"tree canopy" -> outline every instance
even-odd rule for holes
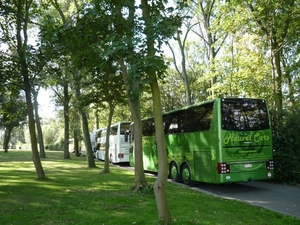
[[[291,112],[299,112],[300,0],[272,0],[268,1],[256,0],[243,1],[239,0],[223,1],[209,0],[187,1],[145,0],[138,1],[126,0],[59,1],[55,0],[38,1],[32,0],[18,0],[13,2],[5,0],[0,2],[0,91],[1,129],[12,133],[12,129],[24,123],[26,109],[34,164],[39,178],[44,179],[45,175],[39,159],[35,126],[39,124],[38,103],[33,104],[35,91],[41,88],[50,88],[54,91],[56,104],[61,113],[57,115],[63,122],[63,137],[59,138],[49,132],[45,137],[38,137],[46,140],[47,146],[53,135],[63,143],[64,158],[69,159],[69,138],[83,137],[86,146],[88,167],[95,167],[89,133],[95,127],[104,127],[125,117],[137,124],[136,133],[141,133],[141,119],[154,116],[155,120],[158,149],[161,168],[155,188],[158,205],[158,214],[167,224],[171,221],[164,193],[167,176],[162,125],[162,113],[205,100],[220,96],[258,98],[266,99],[273,114],[273,129],[275,134],[286,127],[287,115]],[[136,186],[147,186],[144,175],[137,173]],[[138,148],[137,154],[141,153],[141,135],[136,141]],[[109,171],[107,159],[106,171]],[[142,166],[136,163],[137,168]]]

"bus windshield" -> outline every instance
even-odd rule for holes
[[[264,100],[252,99],[231,99],[225,98],[227,99],[222,99],[221,110],[222,129],[225,130],[245,131],[258,130],[262,130],[269,129],[269,121],[266,103]]]

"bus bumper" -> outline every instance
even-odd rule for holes
[[[248,182],[262,180],[270,180],[274,179],[274,171],[270,170],[270,171],[261,172],[257,172],[239,173],[219,174],[219,178],[217,181],[217,183],[224,183],[243,182]]]

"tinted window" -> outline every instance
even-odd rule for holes
[[[122,123],[120,126],[120,134],[122,135],[126,134],[124,133],[130,129],[130,123]]]
[[[192,120],[194,121],[193,126],[193,131],[203,131],[208,130],[210,129],[213,113],[214,102],[212,102],[200,106],[198,107],[193,108],[191,119]]]
[[[211,125],[213,110],[214,102],[210,102],[212,103],[208,103],[177,112],[172,113],[164,116],[164,129],[166,134],[178,133],[193,132],[209,130]]]
[[[152,118],[150,119],[149,119],[142,121],[142,130],[143,136],[151,136],[155,134],[154,119]]]
[[[112,126],[111,129],[111,135],[117,135],[118,131],[118,126]]]
[[[211,125],[212,118],[213,112],[214,102],[212,102],[201,105],[190,108],[165,115],[163,115],[164,130],[165,134],[184,133],[188,132],[192,132],[205,131],[210,129]],[[154,119],[152,118],[150,119],[144,120],[142,125],[143,129],[143,136],[151,136],[155,134],[155,130]]]
[[[222,121],[222,129],[227,130],[256,130],[269,129],[269,122],[266,103],[264,100],[248,99],[222,99],[221,109]]]

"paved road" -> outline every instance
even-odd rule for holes
[[[300,188],[298,187],[286,186],[272,183],[262,182],[253,181],[248,183],[237,183],[218,185],[212,184],[198,183],[194,184],[191,188],[196,189],[201,192],[229,199],[237,200],[261,207],[284,214],[290,215],[295,217],[300,220]],[[127,169],[134,170],[134,168],[129,166],[122,167]],[[171,180],[168,181],[172,182]]]
[[[300,219],[300,188],[275,184],[264,182],[252,182],[248,183],[237,183],[225,185],[220,185],[197,183],[191,188],[195,188],[202,192],[218,196],[229,199],[232,199],[245,202],[254,205],[263,207],[270,210],[278,212],[284,214],[290,215]]]

